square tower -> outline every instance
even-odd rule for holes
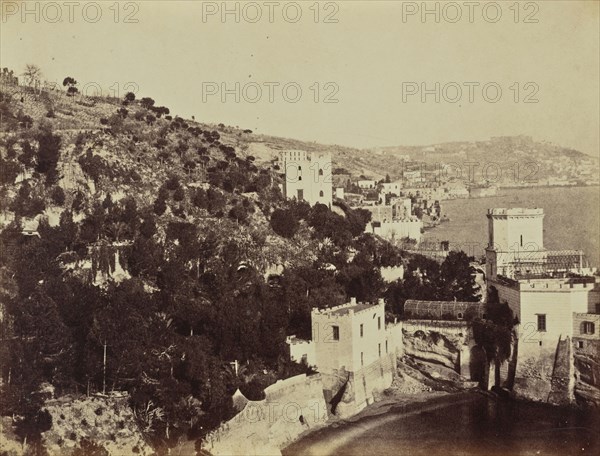
[[[281,152],[280,157],[280,165],[285,174],[283,189],[284,196],[289,199],[294,199],[306,201],[311,205],[319,203],[331,207],[333,194],[331,159],[331,155],[327,153],[315,152],[309,154],[305,151],[293,150]]]
[[[514,264],[533,260],[538,261],[543,261],[543,222],[544,214],[543,209],[537,208],[532,209],[524,208],[496,208],[488,210],[487,216],[488,220],[488,245],[486,249],[486,273],[488,278],[495,280],[498,274],[508,276],[512,275],[510,269]]]

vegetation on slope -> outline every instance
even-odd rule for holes
[[[238,387],[249,397],[258,397],[267,384],[309,369],[289,362],[284,338],[290,334],[310,338],[310,309],[341,304],[353,296],[366,301],[382,296],[387,287],[380,275],[380,267],[398,265],[404,260],[398,248],[364,233],[369,213],[344,208],[344,217],[324,207],[283,200],[279,187],[282,177],[272,167],[258,167],[246,152],[250,132],[181,119],[147,98],[138,101],[130,94],[120,101],[78,96],[72,77],[65,93],[8,87],[0,96],[3,131],[1,138],[1,211],[5,225],[0,235],[2,288],[1,413],[16,416],[18,436],[34,443],[52,424],[39,391],[44,382],[53,385],[59,395],[128,391],[131,407],[141,428],[159,452],[186,436],[201,436],[234,414],[231,396]],[[400,301],[395,298],[392,310],[400,309]],[[235,361],[243,367],[236,373],[232,365]]]

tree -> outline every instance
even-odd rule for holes
[[[476,343],[484,349],[486,354],[488,363],[493,361],[496,365],[495,374],[495,385],[500,387],[500,365],[510,358],[512,350],[513,334],[513,328],[516,322],[514,315],[507,303],[501,304],[492,303],[487,306],[488,319],[475,319],[472,324],[473,330],[473,336]]]
[[[445,259],[440,268],[441,288],[441,294],[440,298],[446,300],[473,301],[479,301],[478,287],[475,282],[475,270],[470,264],[470,260],[464,252],[451,251]]]
[[[70,77],[66,77],[63,81],[63,86],[67,87],[67,94],[68,96],[72,96],[79,92],[76,86],[78,83],[75,79],[69,76]]]
[[[28,64],[25,66],[25,70],[23,74],[26,84],[30,87],[35,88],[40,86],[42,74],[41,69],[37,66],[33,64]]]
[[[52,190],[51,197],[53,201],[56,205],[61,206],[64,204],[65,200],[65,195],[63,189],[59,186],[57,186]]]
[[[154,107],[155,102],[152,98],[146,97],[145,97],[140,100],[140,102],[141,106],[147,109],[150,109],[153,105]]]
[[[155,214],[156,214],[160,216],[161,215],[166,211],[167,207],[165,199],[159,196],[155,201],[154,206],[153,206]]]
[[[174,192],[173,197],[174,200],[179,202],[184,200],[185,198],[185,192],[183,188],[184,187],[179,186]]]
[[[125,101],[128,103],[129,103],[133,102],[136,98],[134,93],[133,92],[129,92],[125,94],[124,101]]]
[[[54,135],[50,128],[42,128],[36,136],[36,138],[39,144],[37,165],[35,170],[46,175],[46,181],[49,183],[53,183],[57,176],[56,171],[57,164],[60,156],[61,137],[57,135]]]
[[[292,238],[297,231],[299,227],[299,221],[295,218],[293,213],[289,210],[281,209],[276,209],[271,216],[270,222],[271,226],[275,232],[279,235],[286,238]]]

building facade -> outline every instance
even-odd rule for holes
[[[317,152],[309,153],[305,151],[293,150],[281,152],[279,159],[279,166],[284,171],[285,177],[283,187],[283,193],[286,198],[291,199],[296,199],[300,201],[305,201],[312,205],[319,203],[331,207],[333,190],[332,181],[331,154]]]
[[[584,345],[587,340],[600,340],[597,327],[594,323],[600,300],[600,290],[597,280],[585,263],[582,252],[576,251],[549,251],[544,248],[543,237],[543,222],[544,214],[542,209],[490,209],[487,213],[489,238],[486,250],[486,272],[488,289],[495,295],[500,303],[506,302],[518,320],[516,347],[518,354],[513,388],[516,394],[529,399],[561,403],[574,402],[574,386],[573,346],[581,337],[580,327],[586,330]]]
[[[312,309],[311,318],[316,366],[323,377],[325,395],[335,407],[334,413],[342,417],[352,415],[373,401],[373,391],[386,389],[391,385],[396,367],[396,359],[402,347],[402,335],[400,323],[385,325],[385,307],[382,299],[376,304],[358,302],[353,298],[350,303],[327,309]]]

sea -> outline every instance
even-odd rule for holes
[[[311,433],[283,450],[283,455],[330,456],[336,455],[353,456],[375,455],[382,456],[559,456],[600,454],[598,430],[600,423],[598,414],[591,411],[559,408],[550,405],[504,400],[476,393],[465,395],[452,396],[436,404],[435,402],[419,405],[410,411],[405,407],[399,407],[383,414],[340,423]]]
[[[487,244],[487,234],[488,224],[486,216],[488,208],[508,208],[512,207],[543,208],[545,213],[544,224],[544,247],[549,250],[583,250],[590,266],[600,268],[600,187],[588,186],[584,187],[541,187],[499,190],[497,195],[488,197],[448,200],[441,202],[443,212],[450,220],[426,231],[424,235],[424,241],[450,241],[451,250],[463,250],[471,256],[481,257]]]

